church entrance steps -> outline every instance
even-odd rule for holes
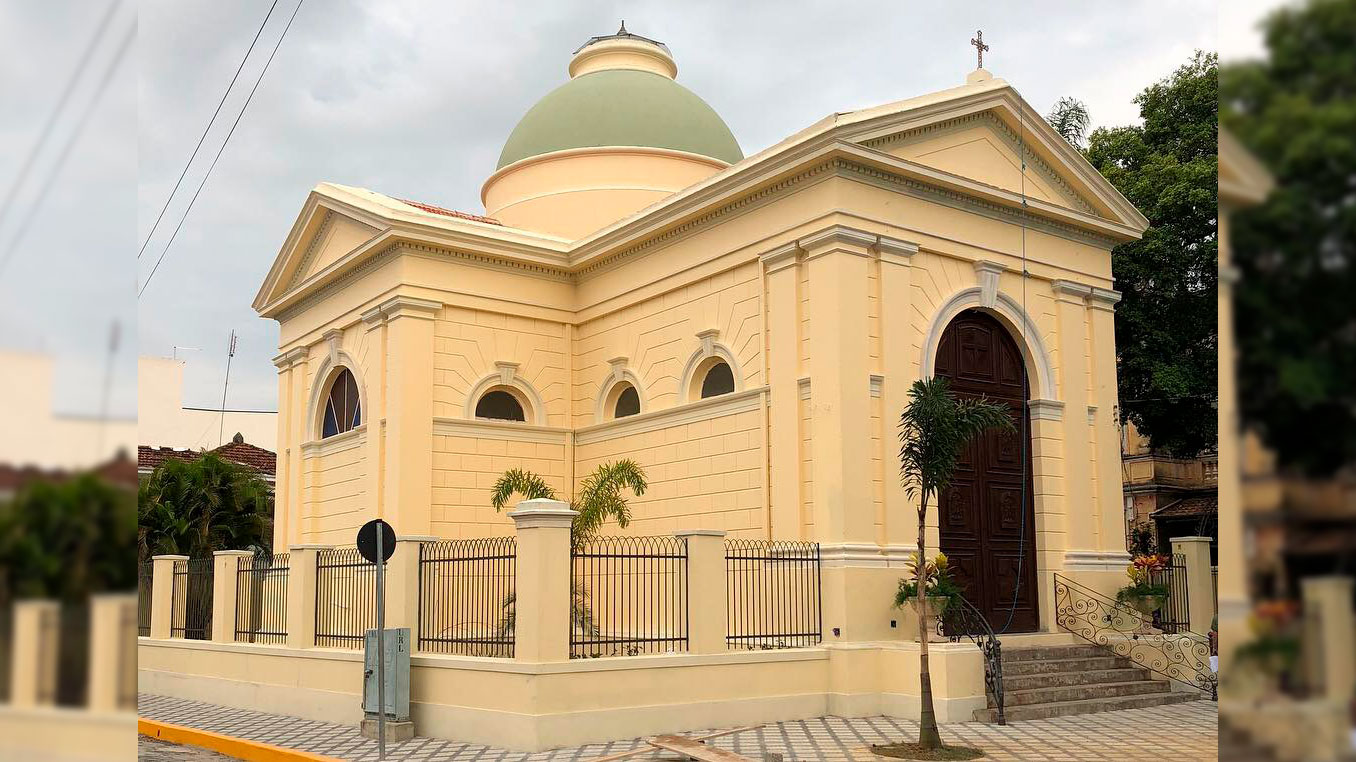
[[[1174,704],[1199,698],[1196,693],[1175,691],[1169,681],[1154,678],[1150,672],[1096,645],[1037,645],[1014,649],[1005,642],[1003,652],[1003,675],[1005,715],[1008,722],[1041,719],[1098,712]],[[975,719],[982,722],[996,722],[997,716],[994,700],[990,698],[988,708],[974,712]]]
[[[1085,642],[1078,639],[1069,632],[1060,631],[1056,632],[1008,633],[998,636],[1004,650],[1013,649],[1022,649],[1039,646],[1064,646],[1075,645]]]

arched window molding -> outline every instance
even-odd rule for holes
[[[476,408],[482,396],[491,391],[501,390],[515,397],[523,408],[526,424],[542,426],[546,425],[545,405],[534,387],[517,373],[518,363],[500,361],[495,363],[495,370],[480,379],[472,388],[467,396],[464,408],[464,418],[471,420],[493,420],[491,419],[478,419],[475,414]]]
[[[638,376],[627,367],[628,357],[618,357],[608,361],[611,368],[608,374],[599,384],[599,392],[595,404],[595,422],[599,423],[615,420],[615,409],[618,398],[627,385],[635,389],[640,401],[640,412],[643,413],[649,410],[644,388]]]
[[[364,380],[357,361],[345,351],[332,346],[329,354],[318,369],[314,377],[316,381],[311,387],[307,411],[307,422],[308,441],[318,441],[322,439],[325,408],[331,386],[343,370],[348,370],[354,378],[358,390],[363,422],[352,431],[363,431],[372,412],[369,407]]]
[[[932,321],[924,342],[921,368],[924,379],[934,375],[936,357],[942,336],[946,328],[957,315],[968,309],[977,309],[993,316],[1006,327],[1022,352],[1029,379],[1033,381],[1031,388],[1033,400],[1061,401],[1053,367],[1039,328],[1018,302],[996,288],[996,278],[994,283],[963,289],[952,296],[939,308]]]
[[[722,361],[730,367],[734,382],[734,392],[742,391],[744,387],[742,371],[732,351],[726,346],[718,341],[719,333],[717,329],[707,329],[696,334],[702,345],[689,358],[684,368],[680,389],[682,401],[688,403],[700,401],[702,385],[707,371],[718,361]]]

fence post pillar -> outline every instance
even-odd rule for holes
[[[29,707],[53,704],[55,699],[60,605],[56,600],[19,600],[13,606],[10,701],[14,707]]]
[[[396,548],[387,566],[386,577],[386,599],[385,624],[388,629],[410,627],[412,641],[418,638],[419,596],[419,567],[420,551],[424,543],[436,542],[438,538],[430,536],[406,536],[397,538]]]
[[[156,639],[166,639],[171,637],[173,603],[175,594],[174,583],[174,569],[176,562],[189,560],[187,555],[159,555],[152,558],[152,599],[150,637]]]
[[[578,514],[564,501],[535,499],[522,501],[507,515],[515,521],[517,534],[517,557],[515,565],[515,658],[520,661],[533,662],[567,661],[570,655],[571,557],[570,531],[572,520]]]
[[[1346,706],[1356,686],[1356,653],[1351,645],[1356,641],[1356,617],[1352,610],[1353,577],[1335,576],[1308,577],[1301,581],[1302,598],[1304,611],[1316,613],[1319,623],[1315,637],[1319,638],[1318,652],[1322,657],[1322,680],[1326,697]]]
[[[1213,581],[1211,575],[1210,538],[1192,536],[1171,538],[1171,550],[1173,555],[1183,555],[1185,562],[1185,571],[1187,590],[1188,629],[1192,632],[1203,635],[1208,634],[1214,613],[1213,592]]]
[[[119,709],[119,681],[124,679],[122,659],[136,660],[135,651],[129,652],[128,642],[135,642],[134,619],[127,614],[136,610],[137,600],[135,594],[113,593],[90,596],[90,604],[87,709],[96,712],[110,712]]]
[[[317,594],[317,562],[320,551],[331,549],[332,546],[316,544],[303,544],[290,546],[287,603],[287,646],[291,648],[308,649],[315,647],[315,633]]]
[[[252,552],[243,550],[214,551],[213,558],[213,588],[211,641],[216,642],[234,642],[235,634],[239,559],[253,557]]]
[[[686,540],[687,552],[687,619],[689,652],[703,654],[722,653],[726,652],[727,606],[727,593],[724,540],[727,532],[720,530],[679,530],[675,535]]]

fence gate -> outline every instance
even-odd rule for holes
[[[1184,554],[1172,554],[1170,562],[1165,569],[1152,575],[1153,582],[1167,586],[1169,593],[1164,605],[1154,613],[1154,626],[1166,633],[1171,634],[1186,633],[1189,629],[1189,614],[1186,561]]]

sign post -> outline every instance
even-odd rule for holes
[[[385,760],[385,732],[386,712],[385,689],[385,645],[384,628],[385,590],[385,564],[394,552],[396,543],[395,533],[389,524],[380,519],[375,519],[363,525],[359,530],[356,544],[361,555],[376,566],[377,658],[378,710],[377,715],[379,760]]]

